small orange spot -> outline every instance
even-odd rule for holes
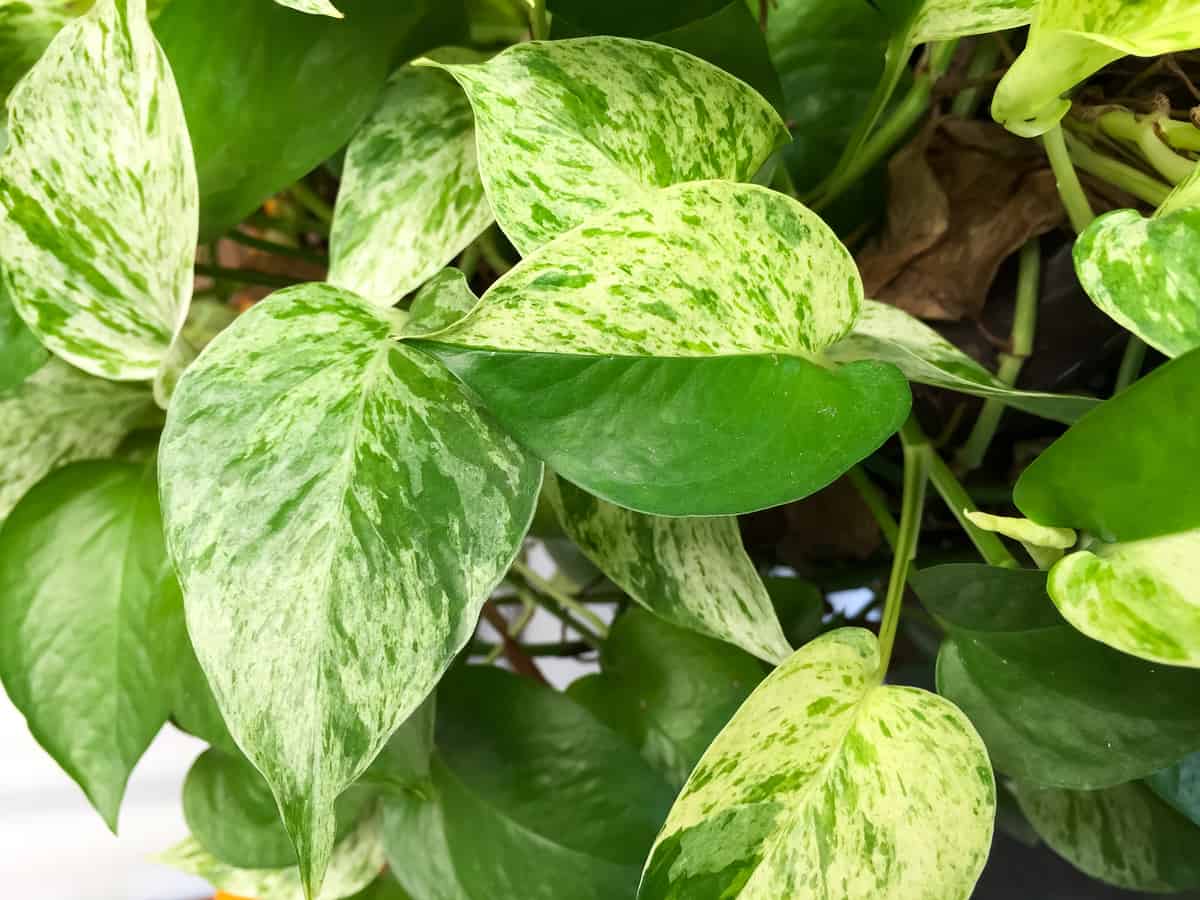
[[[218,892],[212,900],[252,900],[252,898],[247,898],[224,892]]]
[[[280,206],[279,201],[273,197],[264,201],[263,206],[264,211],[268,216],[273,218],[277,216],[280,210]]]

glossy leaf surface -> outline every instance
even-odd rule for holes
[[[997,770],[1014,777],[1041,784],[1080,789],[1103,788],[1144,776],[1171,764],[1193,750],[1200,721],[1200,676],[1189,670],[1155,666],[1088,639],[1063,620],[1045,592],[1046,573],[954,564],[921,571],[913,580],[921,600],[950,634],[938,657],[937,689],[966,712],[984,739]]]
[[[879,647],[873,634],[861,629],[842,629],[820,637],[796,653],[758,687],[705,753],[674,805],[645,867],[639,899],[697,897],[911,897],[962,898],[970,893],[988,855],[995,811],[995,789],[986,751],[966,718],[944,698],[915,689],[878,684]]]
[[[1141,783],[1130,783],[1098,791],[1073,791],[1017,784],[1015,789],[1021,809],[1042,839],[1055,851],[1087,875],[1133,891],[1174,892],[1200,886],[1200,829],[1170,808]]]
[[[1113,319],[1158,350],[1173,358],[1200,346],[1200,271],[1197,267],[1195,249],[1200,246],[1200,208],[1188,208],[1161,217],[1145,218],[1135,210],[1119,210],[1097,219],[1079,238],[1074,249],[1075,267],[1081,283],[1094,303]]]
[[[1014,489],[1014,501],[1022,513],[1039,524],[1087,530],[1104,541],[1133,541],[1200,527],[1200,480],[1180,477],[1181,467],[1200,457],[1200,426],[1187,411],[1200,409],[1200,352],[1192,352],[1159,368],[1084,417],[1025,470]]]
[[[601,662],[602,672],[572,682],[567,693],[636,745],[643,757],[675,787],[681,787],[709,745],[765,674],[763,665],[743,651],[663,622],[641,609],[630,609],[618,618],[604,644]]]
[[[266,198],[296,181],[344,146],[370,112],[393,67],[430,47],[457,40],[463,27],[461,5],[451,0],[417,0],[400,4],[387,0],[344,0],[338,4],[346,18],[338,20],[323,16],[302,16],[269,0],[172,0],[154,25],[179,85],[195,155],[201,198],[201,238],[209,241],[242,220]]]
[[[191,293],[198,213],[197,182],[183,110],[169,66],[149,27],[144,0],[103,0],[90,13],[66,26],[8,100],[8,143],[0,162],[0,262],[6,291],[18,313],[43,343],[57,355],[89,373],[117,380],[149,380],[157,373],[184,322]]]
[[[1190,0],[1148,0],[1132,3],[1121,0],[1040,0],[1026,47],[998,85],[992,106],[993,117],[1015,133],[1029,137],[1040,135],[1059,122],[1070,107],[1070,99],[1063,99],[1073,87],[1105,66],[1127,54],[1150,57],[1200,46],[1200,7]]]
[[[1071,424],[1099,403],[1092,398],[1067,396],[1023,391],[1010,388],[933,329],[897,307],[866,299],[852,332],[826,350],[826,355],[834,361],[847,362],[866,359],[887,362],[896,366],[912,381],[982,397],[997,397],[1013,407],[1036,415]]]
[[[565,696],[493,667],[471,667],[450,672],[439,688],[438,754],[432,766],[432,795],[423,810],[388,805],[387,843],[395,874],[417,900],[447,896],[470,900],[549,900],[562,897],[565,884],[577,900],[608,900],[633,893],[639,867],[670,802],[671,790],[627,742]],[[454,873],[449,884],[427,876],[440,865]],[[423,860],[403,847],[426,846]],[[440,820],[440,835],[429,825]]]
[[[330,240],[330,282],[386,306],[394,304],[444,267],[491,223],[492,216],[477,169],[473,113],[463,92],[449,75],[429,68],[403,67],[392,76],[380,97],[379,105],[355,135],[347,151]]]
[[[80,462],[52,474],[24,496],[0,529],[0,680],[39,743],[80,786],[113,831],[128,775],[169,715],[170,697],[166,688],[183,634],[179,613],[163,603],[162,582],[169,572],[160,519],[153,465],[112,462]]]
[[[393,341],[396,322],[352,294],[324,285],[307,285],[278,293],[243,316],[208,347],[180,381],[163,437],[160,465],[168,542],[183,586],[190,634],[221,711],[239,745],[271,785],[309,882],[315,887],[333,843],[332,801],[367,767],[399,724],[421,703],[474,629],[481,606],[516,554],[535,505],[542,469],[476,410],[438,362]]]
[[[577,40],[521,44],[480,65],[446,67],[466,91],[475,113],[481,172],[497,222],[523,256],[606,208],[625,202],[638,202],[655,188],[704,179],[748,180],[786,136],[782,121],[769,104],[736,78],[690,55],[655,44],[620,38],[583,38]]]

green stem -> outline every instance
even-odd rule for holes
[[[537,592],[555,601],[561,607],[578,618],[586,621],[600,638],[606,638],[608,634],[608,626],[595,612],[569,595],[555,587],[539,575],[523,562],[515,560],[511,568],[516,573]]]
[[[298,247],[279,243],[248,235],[235,229],[228,232],[226,237],[233,242],[268,253],[276,255],[297,258],[319,264],[328,264],[328,258],[323,255]]]
[[[1110,137],[1133,144],[1141,153],[1142,157],[1170,183],[1177,184],[1190,175],[1196,163],[1179,155],[1163,140],[1156,125],[1157,119],[1154,115],[1139,117],[1124,109],[1113,109],[1097,118],[1097,124],[1102,132]]]
[[[901,614],[909,569],[917,547],[924,504],[925,491],[929,472],[930,455],[927,443],[913,443],[905,441],[904,446],[904,474],[902,508],[899,529],[894,546],[893,561],[879,634],[880,656],[879,681],[885,677],[890,660]]]
[[[900,433],[902,442],[907,448],[910,444],[928,455],[929,479],[985,561],[990,565],[1018,568],[1017,561],[995,534],[979,528],[967,519],[965,513],[977,511],[976,504],[946,463],[933,448],[915,420],[911,416]]]
[[[331,225],[334,217],[334,208],[323,199],[304,182],[297,182],[289,189],[292,196],[312,215],[326,226]]]
[[[986,37],[980,38],[966,72],[967,80],[981,79],[996,68],[1000,53],[1000,44],[995,40]],[[977,113],[983,94],[982,86],[974,85],[963,90],[955,97],[951,107],[951,113],[958,118],[973,118]]]
[[[532,0],[530,11],[530,32],[533,40],[544,40],[548,37],[549,31],[545,0]]]
[[[1077,233],[1081,233],[1088,227],[1095,217],[1068,152],[1061,123],[1043,135],[1043,143],[1057,182],[1058,191],[1073,228]]]
[[[870,479],[860,466],[855,466],[846,475],[874,517],[889,546],[895,549],[899,532],[899,527],[889,508],[885,495]]]
[[[1032,354],[1036,329],[1041,265],[1040,240],[1035,237],[1026,242],[1020,253],[1018,281],[1011,338],[1011,354],[1002,352],[996,378],[1009,387],[1014,387],[1026,359]],[[957,462],[966,471],[972,471],[981,465],[993,439],[1005,408],[1005,402],[993,396],[986,400],[968,438],[957,455]]]
[[[245,284],[253,284],[274,287],[289,287],[302,282],[301,280],[250,269],[232,269],[218,266],[203,264],[196,264],[193,269],[197,275],[205,276],[224,281]]]
[[[1130,165],[1102,154],[1074,135],[1066,132],[1065,140],[1071,159],[1080,169],[1099,178],[1156,207],[1162,205],[1172,189],[1155,178]]]
[[[1147,346],[1138,336],[1130,334],[1119,368],[1114,389],[1114,395],[1120,393],[1136,380],[1143,367]]]

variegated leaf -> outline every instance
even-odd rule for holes
[[[1200,269],[1196,262],[1200,239],[1200,208],[1192,207],[1147,219],[1135,210],[1119,210],[1097,219],[1078,239],[1074,248],[1075,267],[1082,286],[1096,305],[1118,323],[1167,356],[1176,357],[1200,345]]]
[[[420,337],[444,330],[460,320],[471,311],[478,301],[468,285],[465,275],[459,269],[447,268],[436,274],[418,290],[409,308],[409,315],[402,327],[402,335],[406,337]]]
[[[188,838],[159,857],[159,861],[182,871],[202,878],[224,893],[258,900],[307,900],[299,869],[295,867],[276,869],[240,869],[222,862],[203,849],[194,838]],[[358,892],[376,879],[386,863],[380,831],[380,813],[368,816],[333,849],[324,883],[314,900],[340,900]]]
[[[792,652],[782,632],[768,593],[743,547],[735,517],[673,518],[645,515],[607,503],[567,482],[548,476],[544,491],[568,537],[611,579],[647,610],[674,624],[734,644],[763,659],[777,664]]]
[[[1021,810],[1037,833],[1056,853],[1093,878],[1135,891],[1174,892],[1200,887],[1200,829],[1167,805],[1139,781],[1101,790],[1083,791],[1039,787],[1018,783],[1014,788]]]
[[[153,464],[91,461],[75,463],[45,478],[18,503],[0,529],[0,681],[37,740],[83,790],[114,833],[126,782],[136,763],[169,715],[171,698],[168,684],[184,634],[177,598],[161,590],[169,569],[162,533]]]
[[[706,62],[665,46],[622,38],[594,37],[548,43],[535,42],[514,46],[484,64],[446,66],[467,92],[477,120],[480,171],[494,212],[501,228],[523,255],[616,203],[642,202],[649,189],[703,179],[748,180],[788,136],[782,121],[769,103],[740,81]]]
[[[885,900],[918,897],[958,900],[969,895],[989,853],[995,808],[995,787],[986,749],[964,715],[945,699],[916,689],[880,685],[878,640],[864,629],[842,629],[817,638],[786,661],[759,686],[709,748],[675,802],[644,870],[639,900],[701,896],[765,900],[782,898],[869,897]]]
[[[68,22],[85,11],[91,4],[91,0],[0,0],[0,108],[3,107],[5,97],[15,84],[37,61],[56,33]]]
[[[421,703],[474,630],[480,608],[516,553],[533,513],[542,469],[475,408],[437,361],[393,341],[400,317],[329,285],[307,285],[276,293],[223,332],[185,373],[172,402],[159,456],[167,540],[181,580],[192,642],[230,731],[271,786],[298,854],[305,882],[315,894],[333,843],[333,800],[364,771],[398,725]]]
[[[1090,398],[1021,391],[1006,385],[930,327],[897,307],[866,299],[851,333],[827,349],[826,357],[838,362],[872,359],[888,362],[898,367],[912,381],[982,397],[996,397],[1012,407],[1037,415],[1070,424],[1097,405],[1099,401]]]
[[[1057,563],[1051,571],[1047,590],[1065,618],[1085,635],[1131,655],[1171,665],[1200,667],[1200,529],[1125,543],[1096,542],[1086,549],[1072,554]]]
[[[912,44],[918,44],[947,40],[1021,27],[1030,23],[1039,0],[923,0],[919,6],[912,26]]]
[[[393,305],[445,266],[491,223],[492,217],[477,167],[473,113],[461,88],[444,71],[408,66],[397,71],[385,88],[376,111],[358,131],[348,149],[331,235],[329,281],[385,306]]]
[[[23,494],[49,472],[72,461],[109,456],[129,433],[139,427],[154,425],[158,418],[151,392],[142,386],[121,384],[92,377],[56,358],[51,359],[18,386],[0,394],[0,519],[6,516]]]
[[[1200,47],[1200,6],[1192,0],[1040,0],[1026,47],[998,85],[992,105],[992,116],[1012,132],[1028,137],[1043,134],[1059,122],[1071,106],[1066,94],[1083,80],[1126,54],[1149,57]]]
[[[307,14],[320,15],[342,19],[343,15],[329,0],[275,0],[282,5]]]
[[[810,357],[848,333],[862,304],[862,285],[851,255],[819,217],[787,196],[755,185],[721,181],[700,181],[643,193],[636,199],[589,219],[584,225],[553,240],[493,284],[470,315],[452,327],[429,337],[444,344],[505,351],[637,357],[697,357],[776,353]]]
[[[198,228],[198,193],[194,163],[181,101],[169,65],[148,24],[145,0],[103,0],[85,16],[66,25],[9,99],[9,142],[0,164],[0,261],[8,291],[19,314],[51,351],[89,373],[117,380],[154,379],[183,324],[192,287],[192,267]]]

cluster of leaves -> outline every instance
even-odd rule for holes
[[[129,772],[167,720],[211,744],[187,775],[182,804],[193,835],[164,858],[232,893],[260,898],[597,898],[969,897],[987,859],[1000,792],[1050,847],[1092,877],[1138,890],[1200,887],[1200,486],[1178,464],[1200,455],[1200,310],[1194,248],[1200,246],[1200,131],[1167,108],[1073,107],[1070,92],[1112,63],[1200,47],[1200,4],[1172,0],[914,0],[874,4],[822,0],[550,3],[359,0],[116,0],[0,3],[0,92],[7,93],[0,178],[0,679],[34,734],[114,829]],[[881,163],[919,119],[961,49],[978,77],[1028,24],[1028,38],[997,84],[991,115],[1021,137],[1042,137],[1074,226],[1077,277],[1096,305],[1133,335],[1119,393],[1107,400],[1014,388],[1032,341],[1039,254],[1036,239],[1023,250],[1012,346],[996,375],[901,308],[868,299],[845,237]],[[742,545],[736,516],[808,497],[849,472],[894,549],[880,632],[819,622],[823,603],[794,578],[776,599]],[[1004,405],[1071,427],[1024,469],[1011,494],[1021,518],[982,514],[911,415],[910,382],[984,398],[969,446],[986,449]],[[240,277],[195,261],[221,235],[265,243],[239,228],[282,190],[328,221],[326,279],[282,288],[241,314],[196,287],[195,276]],[[551,690],[512,629],[491,649],[475,642],[479,619],[507,597],[547,604],[600,656],[600,672]],[[623,609],[610,630],[576,592],[544,579],[523,558],[540,503],[565,541],[611,583]],[[939,636],[935,693],[888,680],[907,585],[920,597]],[[943,496],[985,562],[914,568],[927,481]],[[904,460],[899,522],[860,465],[898,433]],[[1075,164],[1157,208],[1094,217]],[[332,212],[304,178],[320,165],[337,174]],[[1169,359],[1140,380],[1142,340]],[[980,87],[969,80],[954,103],[970,115]],[[506,654],[518,674],[468,661]],[[1023,567],[997,533],[1023,545],[1032,565]]]

